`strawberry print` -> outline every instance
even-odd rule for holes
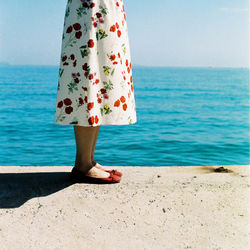
[[[132,66],[125,10],[123,0],[68,0],[66,5],[62,36],[60,63],[58,74],[57,94],[55,108],[55,123],[62,125],[75,125],[92,127],[103,125],[119,125],[134,124],[137,120],[132,70]]]

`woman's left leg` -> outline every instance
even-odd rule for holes
[[[94,156],[95,148],[99,132],[100,126],[98,126],[98,127],[95,131],[94,140],[93,147],[92,145],[91,159],[93,166],[94,166],[100,169],[105,170],[112,170],[112,168],[103,167],[103,166],[98,163],[94,160]]]

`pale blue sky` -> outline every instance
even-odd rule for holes
[[[227,67],[249,67],[249,28],[248,23],[249,7],[248,0],[155,0],[124,0],[130,43],[132,60],[133,64],[160,66],[204,66]],[[64,15],[67,0],[11,0],[0,2],[0,61],[6,61],[12,64],[55,65],[59,65],[60,56],[61,36],[63,27]]]

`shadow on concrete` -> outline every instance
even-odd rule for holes
[[[39,197],[46,196],[61,190],[73,184],[70,180],[70,173],[66,172],[37,172],[33,173],[0,173],[0,209],[14,208],[20,207],[22,205],[27,201],[35,197]]]

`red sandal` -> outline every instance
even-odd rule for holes
[[[116,170],[117,169],[113,169],[111,170],[104,170],[107,172],[112,173],[110,174],[116,175],[120,177],[122,176],[122,173]],[[92,162],[95,167],[96,163],[96,162],[94,161]]]
[[[117,169],[113,169],[111,170],[104,170],[107,172],[111,173],[120,177],[122,176],[122,173],[116,170]]]
[[[91,177],[86,175],[81,171],[79,170],[75,167],[74,166],[70,174],[70,178],[72,182],[83,183],[92,183],[101,184],[116,183],[120,182],[120,178],[121,179],[119,176],[115,175],[112,173],[110,173],[110,176],[105,178],[101,178]]]

